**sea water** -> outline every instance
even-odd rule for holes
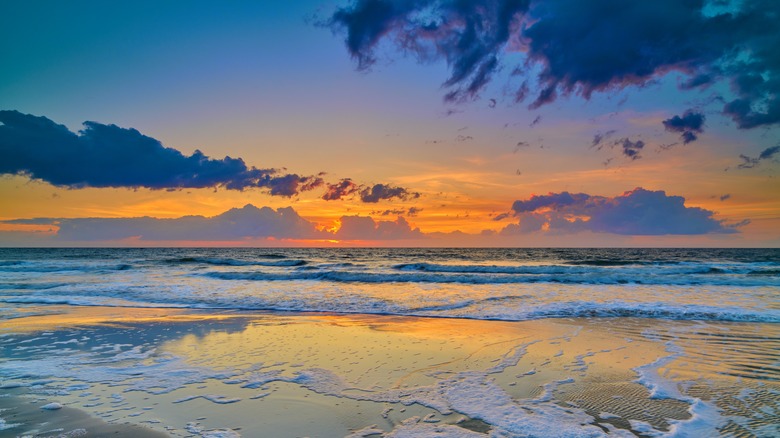
[[[222,407],[266,400],[265,413],[280,409],[273,392],[283,387],[323,397],[318,406],[333,399],[355,402],[355,411],[375,410],[393,424],[378,427],[354,417],[354,436],[484,436],[479,428],[464,428],[439,419],[457,414],[482,423],[492,436],[778,436],[780,425],[780,250],[768,249],[0,249],[0,318],[10,321],[62,305],[296,312],[377,315],[366,325],[374,327],[384,315],[435,317],[446,321],[446,337],[478,336],[479,351],[459,356],[457,341],[437,349],[437,334],[419,337],[422,348],[409,345],[395,353],[371,335],[352,345],[326,345],[327,329],[319,340],[290,326],[265,325],[252,320],[191,325],[166,324],[76,329],[38,333],[6,333],[0,336],[0,388],[10,392],[19,385],[40,396],[62,396],[115,421],[131,421],[151,415],[150,395],[173,407],[206,402]],[[210,436],[194,417],[178,426],[183,434]],[[507,324],[493,336],[478,320]],[[433,333],[437,324],[418,322],[422,333]],[[389,381],[406,382],[411,371],[418,376],[407,384],[390,386]],[[243,431],[243,436],[265,436],[257,431]],[[395,361],[414,364],[413,371]],[[344,319],[335,326],[362,320]],[[213,392],[231,386],[241,390]],[[385,348],[384,359],[373,356]]]
[[[761,322],[780,323],[780,250],[774,249],[0,249],[0,303],[19,303],[149,307],[172,307],[362,313],[509,320],[548,318],[625,316],[662,319]]]

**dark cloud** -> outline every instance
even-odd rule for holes
[[[682,89],[702,88],[718,82],[728,82],[733,94],[722,110],[742,129],[780,123],[780,58],[776,49],[780,44],[780,32],[776,32],[780,3],[774,0],[747,0],[719,4],[702,0],[659,0],[651,2],[603,0],[491,0],[471,1],[449,0],[357,0],[350,5],[338,9],[323,23],[336,32],[344,32],[347,49],[362,71],[375,63],[375,51],[383,39],[392,42],[405,53],[411,54],[423,63],[443,59],[450,68],[450,77],[443,82],[448,102],[476,97],[502,65],[505,54],[510,51],[522,52],[525,60],[512,74],[522,82],[514,98],[521,101],[528,94],[530,80],[540,92],[529,106],[533,109],[554,101],[558,96],[579,95],[588,100],[594,92],[617,90],[632,86],[646,86],[672,71],[683,75]]]
[[[780,152],[780,145],[767,148],[760,153],[758,157],[751,157],[741,154],[740,158],[744,161],[736,167],[746,169],[749,168],[753,168],[759,166],[761,162],[767,160],[771,160],[774,156]]]
[[[337,183],[327,184],[327,190],[321,199],[328,200],[339,200],[351,195],[357,194],[362,202],[371,203],[376,203],[382,200],[399,199],[404,200],[408,199],[419,198],[420,194],[416,192],[412,192],[405,188],[401,187],[395,187],[388,184],[377,184],[370,186],[356,183],[349,178],[345,178]],[[402,213],[392,213],[396,215]]]
[[[641,140],[632,141],[628,138],[622,138],[614,143],[615,146],[621,146],[623,155],[624,155],[632,160],[636,160],[641,158],[640,153],[645,146],[645,142]]]
[[[321,198],[325,200],[339,200],[360,190],[360,185],[356,184],[350,178],[345,178],[337,183],[327,184],[327,191]]]
[[[362,71],[375,63],[375,50],[382,37],[392,36],[399,47],[408,53],[412,53],[421,61],[444,59],[450,67],[450,77],[444,82],[444,86],[451,89],[445,96],[446,101],[455,101],[473,97],[485,86],[499,66],[499,58],[510,36],[514,17],[527,9],[528,0],[506,0],[479,2],[447,1],[384,0],[358,0],[349,6],[337,9],[325,24],[337,32],[346,31],[346,47]]]
[[[394,221],[374,221],[371,217],[351,216],[344,216],[340,219],[341,225],[339,230],[335,233],[334,238],[341,240],[388,240],[411,239],[417,239],[425,237],[423,233],[417,228],[412,229],[408,222],[400,216]]]
[[[412,217],[414,217],[424,210],[424,209],[416,207],[410,207],[407,212],[407,216]]]
[[[398,216],[401,215],[405,215],[409,217],[414,217],[418,215],[424,209],[415,207],[411,207],[407,209],[390,209],[382,211],[372,211],[371,214],[378,214],[382,216],[387,216],[394,215]]]
[[[297,239],[326,238],[327,234],[316,229],[314,224],[302,218],[290,207],[274,210],[268,207],[258,208],[249,204],[241,208],[235,208],[213,217],[189,216],[172,219],[161,219],[149,217],[129,218],[95,218],[49,219],[49,222],[60,227],[55,239],[67,241],[112,241],[132,238],[142,241],[230,241],[257,238]],[[43,219],[36,219],[34,223],[42,223]]]
[[[458,135],[455,140],[458,142],[463,142],[470,141],[474,139],[473,136],[467,135]]]
[[[509,212],[504,213],[498,214],[491,219],[494,221],[500,221],[513,216],[513,213]]]
[[[177,150],[163,146],[158,140],[144,135],[134,129],[129,129],[87,121],[84,125],[85,129],[76,134],[47,118],[23,114],[17,111],[0,111],[0,174],[18,174],[45,181],[57,186],[72,188],[95,187],[117,187],[163,189],[221,187],[228,189],[267,188],[272,195],[289,196],[321,186],[324,181],[318,176],[301,176],[294,174],[280,174],[279,170],[248,167],[241,158],[211,159],[198,150],[188,157]]]
[[[534,119],[529,125],[529,127],[533,127],[540,123],[542,118],[541,115],[537,115]]]
[[[720,201],[724,201],[729,199],[731,198],[731,194],[724,194],[719,197]]]
[[[729,226],[714,218],[714,212],[696,207],[686,207],[684,198],[677,196],[667,196],[664,191],[651,191],[639,188],[612,198],[565,192],[538,196],[533,196],[529,199],[516,201],[512,206],[515,216],[520,219],[518,224],[511,224],[504,229],[503,234],[514,234],[532,232],[541,230],[564,233],[586,231],[609,233],[624,235],[689,235],[713,233],[736,233],[735,226]]]
[[[697,134],[703,133],[703,127],[705,119],[704,114],[688,110],[682,116],[676,115],[669,119],[664,120],[663,124],[666,131],[680,133],[683,143],[687,144],[698,139]]]
[[[381,200],[389,200],[397,198],[402,200],[419,198],[420,194],[415,192],[411,192],[405,188],[399,187],[394,187],[390,185],[382,184],[376,184],[370,187],[365,187],[360,190],[359,194],[361,201],[368,203],[375,203]]]
[[[402,215],[406,213],[406,209],[387,209],[389,210],[379,211],[373,211],[369,214],[375,215],[373,214],[377,214],[383,216],[396,215],[394,216]]]

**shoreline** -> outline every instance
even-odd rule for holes
[[[761,334],[771,341],[778,325],[655,320],[638,318],[576,318],[521,321],[505,321],[356,314],[148,308],[43,306],[45,315],[21,317],[0,321],[0,346],[6,353],[0,363],[0,395],[31,397],[77,409],[110,426],[136,425],[170,436],[392,436],[403,433],[444,433],[481,436],[488,430],[529,433],[532,437],[553,420],[562,431],[609,435],[667,433],[675,431],[739,431],[756,418],[747,407],[758,402],[769,406],[779,398],[780,384],[757,371],[746,371],[740,359],[712,350],[730,336],[737,340]],[[726,401],[737,405],[741,396],[745,421],[726,418]],[[720,365],[701,358],[696,351],[717,355]],[[19,422],[0,412],[8,424]],[[0,435],[20,432],[6,428]]]

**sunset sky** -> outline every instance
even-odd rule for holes
[[[648,2],[553,0],[439,1],[413,0],[310,0],[290,2],[6,2],[0,21],[0,246],[306,245],[465,246],[779,246],[780,237],[780,2],[769,0],[667,0]]]

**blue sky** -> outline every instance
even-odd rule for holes
[[[776,29],[767,27],[779,6],[771,1],[626,3],[601,0],[586,4],[568,1],[321,1],[217,4],[202,2],[18,2],[7,5],[0,21],[0,53],[7,62],[0,71],[0,108],[8,115],[0,128],[0,152],[7,160],[1,176],[0,244],[74,244],[58,234],[58,219],[151,217],[169,219],[193,215],[212,217],[246,205],[293,210],[320,231],[333,234],[353,217],[417,229],[401,243],[413,245],[465,244],[472,245],[641,245],[770,246],[780,244],[780,185],[777,179],[780,137],[776,112],[780,62],[770,49],[780,38]],[[660,234],[629,227],[555,227],[556,217],[575,223],[601,217],[589,204],[578,211],[555,203],[528,215],[512,210],[515,203],[569,192],[620,204],[639,188],[683,199],[686,208],[702,210],[721,227],[672,227]],[[165,147],[185,161],[198,149],[209,167],[240,158],[253,185],[231,185],[238,177],[194,183],[199,167],[148,182]],[[9,123],[16,113],[64,125],[71,134],[44,136],[40,126],[23,135]],[[314,242],[286,236],[288,244],[386,244],[380,232],[341,240],[329,234]],[[112,136],[79,134],[85,120],[118,127]],[[132,153],[140,164],[98,156],[91,144],[103,145],[96,150]],[[249,233],[231,244],[266,245],[268,236]],[[351,188],[335,199],[322,199],[337,184]],[[53,179],[49,170],[72,171],[65,179]],[[49,225],[18,222],[34,218],[50,218]],[[379,187],[385,195],[379,198],[360,195]],[[117,176],[116,181],[93,179],[98,174]],[[75,161],[52,158],[62,152]],[[526,98],[515,99],[525,83]],[[142,152],[142,143],[158,150]]]

